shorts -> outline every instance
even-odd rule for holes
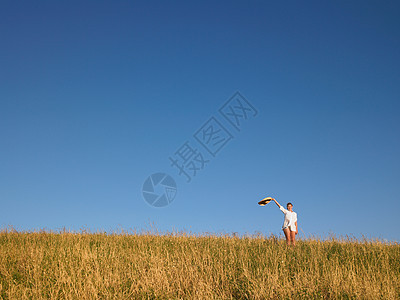
[[[291,230],[289,231],[294,231],[295,233],[296,229],[296,225],[292,225],[288,226],[289,225],[285,226],[282,228],[283,230],[288,228]]]

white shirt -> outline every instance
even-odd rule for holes
[[[282,228],[286,227],[286,226],[290,227],[291,232],[292,231],[296,231],[296,226],[295,222],[297,222],[297,213],[289,211],[282,206],[280,206],[280,210],[285,214],[285,218],[284,221]]]

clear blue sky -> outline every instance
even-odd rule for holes
[[[364,236],[399,241],[398,218],[400,195],[400,38],[400,4],[395,1],[285,1],[196,1],[140,1],[2,1],[0,5],[0,226],[27,230],[68,228],[78,230],[83,227],[101,230],[148,228],[151,222],[161,231],[182,230],[197,232],[281,233],[283,215],[275,205],[258,206],[257,202],[268,195],[283,203],[292,202],[298,215],[301,232],[325,236],[329,234]],[[188,184],[168,160],[186,140],[196,146],[193,134],[212,116],[224,122],[218,110],[238,90],[258,111],[257,116],[246,121],[240,132],[224,123],[234,137]],[[148,175],[158,172],[169,173],[176,181],[178,192],[174,201],[164,208],[153,208],[142,198],[142,186]]]

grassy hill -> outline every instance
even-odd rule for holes
[[[286,246],[285,241],[275,237],[255,236],[209,235],[133,233],[127,234],[48,232],[20,232],[5,230],[0,232],[0,298],[5,299],[210,299],[338,299],[400,299],[400,244],[351,239],[335,239],[325,240],[311,239],[299,240],[295,248]]]

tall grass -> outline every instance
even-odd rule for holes
[[[5,299],[305,299],[355,298],[366,299],[400,299],[400,244],[347,238],[323,240],[311,238],[298,241],[295,248],[288,247],[283,239],[272,236],[197,235],[184,233],[131,233],[121,232],[117,234],[80,232],[19,232],[4,229],[0,233],[0,298]]]

